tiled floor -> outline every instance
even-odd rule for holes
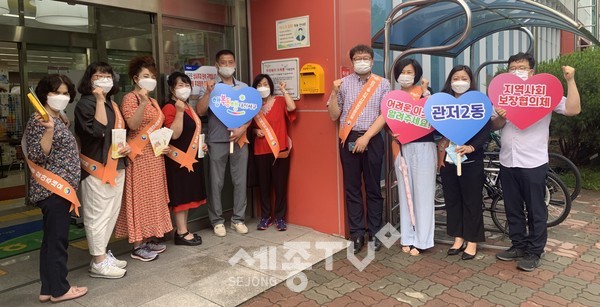
[[[265,231],[256,231],[256,221],[251,221],[247,224],[251,231],[246,235],[240,235],[229,229],[226,237],[222,238],[216,237],[209,228],[198,232],[203,238],[203,245],[194,247],[172,245],[172,241],[167,242],[168,248],[157,260],[145,263],[131,259],[129,253],[131,246],[123,240],[111,243],[110,247],[118,258],[129,261],[127,274],[124,278],[116,280],[96,279],[88,277],[87,267],[90,259],[88,254],[84,244],[72,244],[69,248],[69,264],[70,272],[68,278],[71,284],[90,287],[89,294],[79,299],[62,305],[67,306],[235,306],[246,301],[281,282],[289,276],[299,272],[323,260],[326,255],[323,248],[317,248],[316,242],[326,246],[339,246],[330,251],[330,255],[346,247],[347,241],[341,238],[317,232],[308,228],[290,225],[286,232],[279,232],[272,227]],[[0,260],[0,285],[0,306],[23,306],[36,305],[40,287],[38,272],[38,251]],[[294,263],[295,259],[300,259],[299,265],[292,268],[284,268],[281,263]],[[232,261],[239,258],[239,262]]]

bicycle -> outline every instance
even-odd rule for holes
[[[563,155],[549,151],[549,163],[548,161],[549,171],[557,175],[561,180],[564,178],[570,178],[575,184],[570,191],[568,186],[569,193],[571,201],[574,201],[581,192],[582,184],[582,179],[580,171],[572,161]],[[486,148],[490,149],[494,151],[499,151],[501,144],[501,136],[493,130],[490,134],[490,142]]]
[[[484,160],[484,170],[485,178],[483,191],[482,206],[484,211],[489,211],[494,225],[502,232],[508,234],[508,226],[504,206],[501,183],[499,179],[500,164],[498,158],[499,152],[486,152]],[[548,209],[548,216],[547,227],[552,227],[558,225],[566,219],[571,209],[572,203],[569,191],[565,185],[555,173],[549,171],[546,182],[546,191],[545,202]],[[438,175],[436,185],[436,198],[435,209],[438,210],[444,209],[442,184]]]

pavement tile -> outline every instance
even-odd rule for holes
[[[583,292],[578,296],[581,298],[594,302],[594,305],[599,306],[600,306],[600,295],[599,297],[598,293],[594,294],[587,292]]]
[[[528,299],[529,302],[532,302],[537,303],[544,306],[554,306],[559,307],[566,306],[570,301],[563,298],[555,295],[551,295],[547,293],[540,291],[541,292],[536,292],[533,296]]]
[[[326,303],[331,301],[331,298],[330,298],[325,295],[318,292],[317,293],[316,287],[302,292],[302,295],[311,300],[315,301],[318,305],[322,305]],[[342,296],[341,294],[337,297]]]

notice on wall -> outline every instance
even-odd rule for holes
[[[276,21],[277,46],[277,50],[281,50],[297,48],[310,47],[309,15],[286,19]]]
[[[217,68],[214,66],[209,66],[207,65],[203,66],[189,65],[185,65],[185,74],[191,79],[192,83],[192,91],[191,95],[199,95],[200,89],[205,86],[206,82],[217,77]]]
[[[286,89],[290,95],[295,100],[300,100],[299,81],[299,58],[286,58],[288,59],[266,60],[261,62],[261,73],[269,75],[273,81],[275,89],[275,95],[283,95],[279,89],[279,85],[280,81],[284,81],[286,84]]]

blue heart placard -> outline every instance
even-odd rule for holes
[[[262,99],[258,91],[252,87],[247,87],[235,89],[228,85],[220,83],[215,86],[210,95],[209,108],[227,128],[237,128],[253,119],[255,115],[259,112],[262,105]]]
[[[460,96],[458,99],[446,93],[437,93],[429,97],[425,104],[425,116],[428,122],[439,132],[451,141],[459,145],[463,145],[481,130],[491,117],[492,111],[492,105],[490,99],[484,94],[478,91],[469,91]]]

